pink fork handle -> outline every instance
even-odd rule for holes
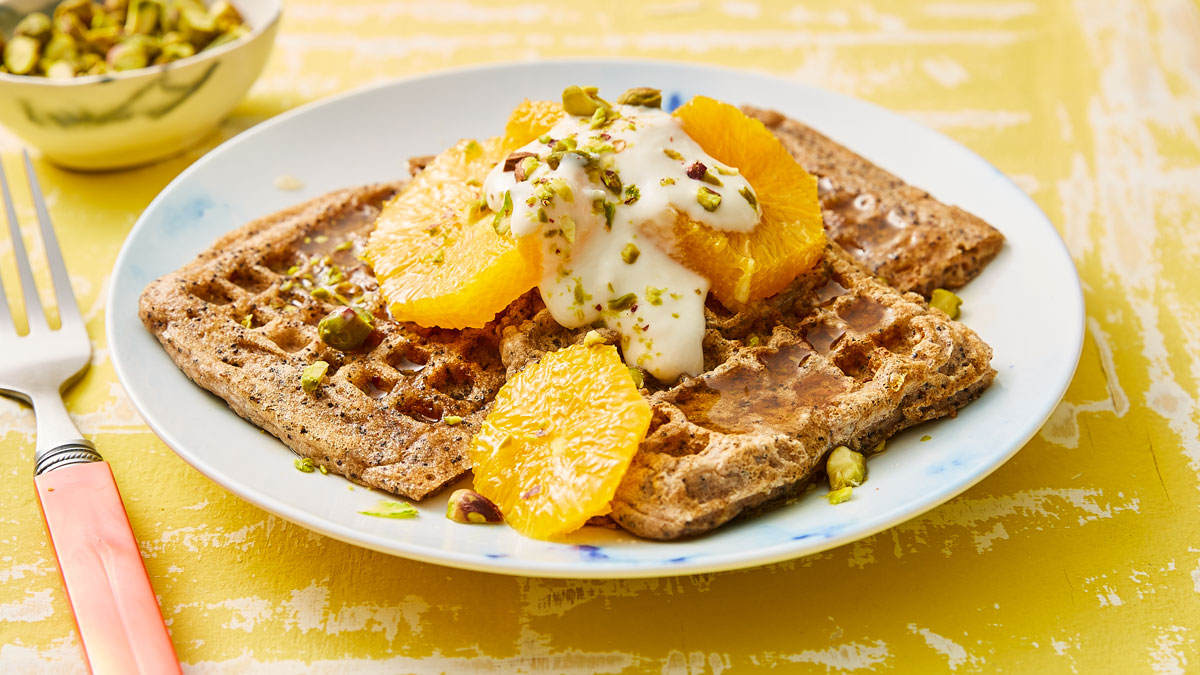
[[[101,461],[66,466],[35,477],[37,493],[91,672],[97,675],[122,674],[168,674],[181,672],[109,464]]]

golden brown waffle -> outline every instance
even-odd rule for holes
[[[824,455],[839,444],[863,451],[915,423],[949,415],[977,397],[992,382],[991,349],[968,327],[929,307],[914,293],[901,294],[866,273],[833,243],[820,264],[778,295],[732,315],[710,300],[706,313],[705,374],[663,388],[648,378],[646,393],[654,412],[649,431],[615,496],[611,517],[624,528],[644,538],[669,539],[701,533],[801,490],[819,472]],[[501,343],[502,358],[511,373],[543,353],[582,341],[584,331],[560,328],[544,310],[525,322],[506,326]]]
[[[359,483],[416,499],[427,496],[470,469],[465,449],[482,419],[483,411],[504,381],[495,328],[459,331],[430,330],[386,320],[369,271],[356,257],[383,202],[397,191],[397,184],[383,184],[339,191],[259,220],[224,236],[192,263],[150,284],[140,298],[140,316],[177,364],[196,383],[226,400],[234,411],[284,441],[294,452]],[[338,305],[335,298],[324,300],[312,297],[305,274],[320,283],[336,265],[346,278],[339,292],[364,298],[364,306],[376,315],[376,335],[361,350],[343,353],[327,346],[318,338],[316,324]],[[313,394],[301,390],[301,370],[319,359],[331,364],[324,382]],[[442,419],[457,416],[464,421],[452,427]]]
[[[504,378],[544,352],[582,341],[585,330],[567,330],[555,323],[532,290],[482,330],[432,330],[386,320],[373,277],[356,257],[380,207],[399,186],[379,185],[336,192],[250,224],[220,239],[194,262],[148,286],[140,301],[141,318],[188,376],[229,403],[236,412],[280,438],[297,453],[351,480],[416,499],[429,495],[470,469],[465,450]],[[865,273],[834,243],[821,263],[781,293],[733,315],[711,300],[707,312],[704,374],[666,387],[646,378],[654,416],[650,430],[613,502],[613,519],[636,535],[664,539],[699,533],[797,492],[818,472],[825,453],[839,443],[866,449],[913,423],[948,415],[975,398],[992,381],[991,350],[970,329],[927,307],[918,295],[898,292]],[[362,293],[363,305],[376,316],[376,337],[359,351],[346,353],[329,348],[317,337],[315,324],[338,304],[311,296],[305,273],[320,283],[335,264]],[[301,370],[319,359],[331,364],[325,382],[312,394],[300,388]],[[461,424],[447,425],[445,417],[462,417]]]
[[[762,121],[783,143],[802,166],[819,179],[818,189],[826,231],[860,264],[902,291],[913,291],[928,297],[934,288],[958,288],[974,278],[998,254],[1003,244],[1004,236],[981,219],[961,209],[941,203],[921,189],[912,186],[805,125],[775,112],[746,106],[742,111]]]

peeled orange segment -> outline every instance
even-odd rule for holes
[[[474,208],[480,198],[482,181],[493,164],[487,160],[498,155],[498,142],[463,141],[435,158],[405,189],[382,209],[364,252],[377,277],[393,318],[430,327],[456,328],[481,327],[516,298],[536,284],[540,276],[539,266],[530,262],[510,237],[499,234],[492,225],[492,213],[479,214]]]
[[[563,116],[564,112],[560,103],[548,101],[533,101],[525,100],[511,114],[506,126],[502,144],[510,152],[519,148],[533,141],[549,131]]]
[[[481,327],[540,280],[539,252],[535,241],[517,243],[493,227],[493,212],[478,213],[477,206],[482,195],[482,182],[496,163],[546,132],[562,114],[561,105],[526,101],[513,111],[503,137],[483,142],[463,141],[436,157],[380,214],[365,251],[394,318],[429,327],[458,328]]]
[[[474,488],[499,506],[507,523],[526,536],[547,539],[579,529],[590,517],[606,514],[616,490],[648,428],[651,411],[614,347],[577,345],[548,354],[508,380],[498,393],[493,408],[472,442],[469,454],[474,466]]]
[[[784,289],[797,275],[811,268],[820,258],[825,242],[815,178],[801,167],[778,140],[760,121],[748,117],[732,105],[697,95],[674,112],[686,132],[703,150],[723,165],[737,168],[753,188],[763,215],[753,231],[745,233],[716,231],[679,214],[672,229],[647,227],[647,234],[673,257],[711,281],[712,293],[726,306],[734,309],[754,300],[768,297]]]

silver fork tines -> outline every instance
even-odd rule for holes
[[[29,334],[19,337],[3,285],[0,281],[0,393],[26,401],[33,406],[37,425],[35,475],[67,465],[101,460],[91,442],[83,438],[67,413],[61,397],[62,392],[79,378],[87,368],[91,357],[91,344],[75,298],[38,181],[27,153],[23,153],[24,164],[48,262],[61,326],[51,331],[39,298],[16,216],[15,206],[3,168],[0,163],[0,189],[18,272],[18,277]]]

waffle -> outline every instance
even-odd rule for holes
[[[140,299],[140,317],[187,376],[315,464],[359,483],[415,499],[424,498],[470,470],[466,449],[504,379],[546,352],[583,341],[585,330],[567,330],[553,321],[534,289],[512,304],[485,328],[457,331],[430,329],[388,321],[373,275],[356,257],[382,205],[401,185],[383,184],[336,192],[254,222],[221,238],[189,265],[150,284]],[[667,386],[648,379],[644,391],[654,411],[650,429],[614,499],[612,517],[623,528],[646,538],[668,539],[701,533],[794,495],[818,474],[824,454],[840,443],[862,450],[917,422],[953,414],[992,382],[991,351],[969,328],[928,307],[918,295],[895,290],[865,271],[834,241],[819,264],[778,295],[731,314],[711,298],[706,310],[705,373]],[[328,255],[364,293],[363,305],[377,317],[373,340],[360,350],[344,353],[327,347],[317,336],[316,323],[339,305],[298,290],[304,277],[291,268]],[[940,258],[960,271],[941,272],[930,263],[908,288],[938,287],[967,274],[964,262]],[[323,385],[310,395],[300,387],[301,370],[318,359],[331,364]],[[916,257],[931,238],[913,236],[902,252]],[[913,210],[947,209],[920,192]],[[871,188],[895,200],[913,190],[901,184],[890,192]],[[615,332],[600,331],[610,343],[619,341]],[[463,418],[456,426],[444,422],[451,415]]]
[[[990,348],[968,327],[927,306],[917,294],[896,291],[864,271],[833,242],[821,262],[780,294],[732,315],[711,300],[706,310],[705,374],[664,387],[646,379],[653,415],[649,430],[612,502],[612,518],[623,528],[645,538],[669,539],[706,532],[740,515],[752,513],[799,492],[820,470],[825,453],[842,444],[864,452],[909,425],[949,415],[979,396],[994,378]],[[505,326],[500,346],[502,358],[511,374],[546,352],[583,341],[584,330],[562,329],[544,309],[523,323]],[[602,333],[611,343],[618,341],[615,332]]]
[[[1003,235],[979,218],[963,210],[941,202],[803,124],[772,111],[743,106],[743,111],[758,119],[771,129],[804,168],[819,178],[818,187],[824,222],[831,239],[839,243],[857,262],[901,291],[912,291],[928,297],[935,288],[957,289],[971,280],[1001,251]]]
[[[221,238],[192,263],[150,284],[140,298],[139,315],[179,367],[196,383],[225,400],[240,415],[274,435],[302,457],[358,483],[420,500],[469,470],[466,448],[505,375],[499,359],[497,327],[459,331],[431,330],[378,318],[372,341],[357,352],[341,352],[328,347],[318,338],[316,324],[337,305],[302,292],[304,278],[287,272],[305,260],[329,255],[351,282],[365,290],[365,305],[378,317],[384,317],[383,303],[374,293],[376,280],[356,257],[383,202],[395,193],[398,184],[383,184],[339,191],[256,221]],[[301,370],[318,359],[330,364],[324,383],[311,395],[301,389]],[[441,420],[448,416],[462,417],[462,423],[452,427]],[[345,240],[353,243],[349,250],[333,250]]]

